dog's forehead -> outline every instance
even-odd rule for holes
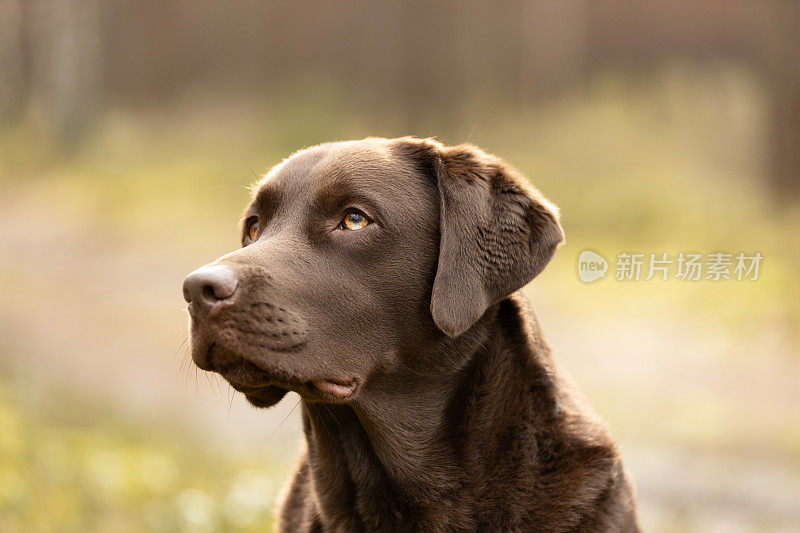
[[[389,142],[381,139],[369,139],[361,141],[349,141],[325,144],[305,149],[294,154],[276,166],[259,182],[255,192],[255,197],[274,195],[291,198],[306,197],[320,191],[329,190],[344,185],[372,185],[376,180],[384,183],[405,166],[392,151]]]

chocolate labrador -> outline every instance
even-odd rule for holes
[[[242,220],[242,247],[191,273],[183,283],[191,320],[192,358],[201,369],[218,372],[255,407],[271,407],[290,390],[300,394],[306,445],[284,497],[278,523],[281,531],[638,531],[633,491],[615,446],[603,426],[556,373],[540,328],[520,289],[543,269],[564,238],[556,208],[502,160],[470,145],[447,147],[433,140],[406,137],[329,143],[299,151],[273,168],[258,184]]]

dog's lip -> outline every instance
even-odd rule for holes
[[[314,386],[321,391],[329,394],[337,398],[342,399],[348,398],[354,394],[357,388],[357,384],[355,380],[351,378],[330,378],[326,379],[317,379],[310,381]]]
[[[238,365],[225,365],[219,366],[210,364],[203,369],[219,373],[235,390],[245,394],[261,392],[271,388],[279,388],[287,390],[294,390],[299,393],[321,392],[324,397],[340,400],[348,399],[353,396],[359,388],[359,382],[356,378],[344,377],[305,378],[283,374],[256,361],[249,361],[249,363],[259,370],[258,375],[241,375]],[[206,350],[206,361],[210,363],[213,358],[214,349],[219,347],[230,352],[232,351],[216,342],[212,342]],[[241,357],[243,363],[248,360]]]
[[[242,383],[234,380],[227,377],[223,373],[223,376],[230,384],[233,388],[243,393],[248,392],[253,392],[267,388],[275,385],[269,382],[256,384],[250,383]]]
[[[214,358],[215,348],[228,349],[216,342],[212,342],[206,350],[205,360],[206,366],[200,366],[205,370],[215,372],[219,374],[236,390],[243,393],[252,392],[265,389],[275,385],[268,371],[247,361],[246,359],[237,357],[238,361],[221,364],[213,362]],[[245,370],[248,363],[252,370],[248,371]]]

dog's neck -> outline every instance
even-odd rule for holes
[[[304,403],[303,418],[308,447],[309,465],[319,503],[324,509],[337,510],[344,508],[357,509],[372,502],[387,513],[406,517],[425,513],[425,509],[435,505],[446,505],[459,494],[470,491],[482,477],[475,472],[494,469],[493,461],[512,437],[513,428],[487,426],[485,421],[507,419],[498,413],[518,412],[528,416],[544,416],[557,405],[548,354],[535,322],[522,298],[516,295],[497,304],[467,333],[438,347],[433,357],[451,357],[457,352],[464,363],[450,375],[429,376],[408,371],[401,381],[394,379],[372,385],[369,397],[352,405]],[[511,346],[510,339],[529,339],[522,347],[518,340]],[[540,386],[533,401],[532,386]],[[524,335],[509,330],[518,328],[525,329]]]

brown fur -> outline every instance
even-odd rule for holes
[[[504,162],[468,144],[449,148],[430,140],[400,138],[325,144],[299,152],[275,167],[258,185],[244,218],[243,248],[190,275],[184,288],[190,304],[193,358],[200,368],[219,372],[255,406],[271,407],[290,389],[300,393],[306,446],[285,494],[279,518],[282,531],[638,531],[633,492],[615,446],[601,422],[583,405],[556,372],[535,318],[519,289],[545,267],[563,237],[556,209]],[[363,211],[373,222],[353,232],[338,225],[351,207]],[[347,393],[331,393],[324,383],[347,384]],[[247,228],[256,218],[260,227],[253,241],[247,236]]]

